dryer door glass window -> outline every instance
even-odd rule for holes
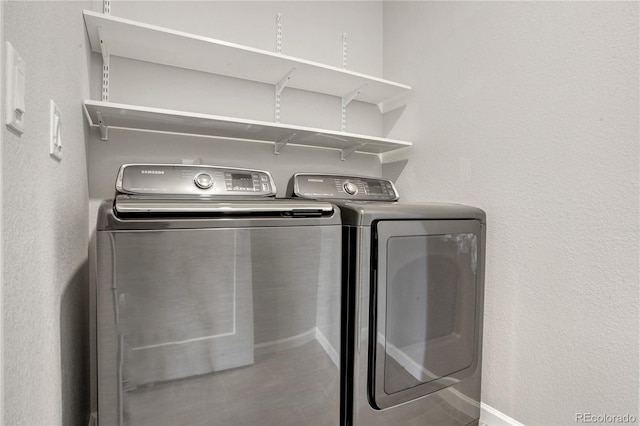
[[[451,385],[473,372],[476,363],[477,319],[477,271],[480,224],[473,220],[451,221],[382,221],[377,223],[378,255],[375,261],[375,294],[371,307],[375,317],[375,348],[371,348],[375,358],[372,380],[373,398],[379,409],[407,401]]]

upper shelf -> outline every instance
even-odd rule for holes
[[[410,86],[320,63],[187,33],[85,10],[83,14],[92,50],[101,53],[101,40],[108,54],[118,56],[271,84],[278,84],[292,69],[296,69],[287,83],[288,87],[343,97],[364,86],[356,100],[378,105],[382,113],[402,104],[401,100],[411,90]]]
[[[109,127],[126,129],[147,130],[183,134],[201,135],[224,138],[274,143],[276,153],[287,144],[336,149],[341,151],[342,160],[355,151],[374,154],[381,154],[412,146],[409,142],[343,132],[292,125],[179,111],[98,101],[85,100],[84,104],[88,121],[91,126],[100,127],[103,139],[107,139],[107,131]]]

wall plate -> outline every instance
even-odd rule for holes
[[[6,78],[5,82],[6,92],[6,110],[5,117],[6,125],[21,135],[24,131],[24,116],[26,112],[25,101],[25,63],[23,59],[8,40],[5,44],[6,52]]]
[[[62,150],[61,129],[62,123],[60,110],[53,100],[50,100],[50,127],[49,150],[49,155],[58,161],[62,161]]]

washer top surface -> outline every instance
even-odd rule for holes
[[[98,230],[192,228],[231,226],[283,226],[339,224],[339,215],[335,206],[325,201],[298,199],[275,199],[276,189],[274,181],[268,172],[259,170],[199,165],[156,164],[130,164],[121,166],[116,179],[116,195],[114,199],[103,202],[98,217]]]

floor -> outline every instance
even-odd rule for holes
[[[318,342],[314,340],[301,346],[280,352],[263,355],[257,354],[253,365],[177,381],[148,386],[125,393],[123,400],[123,425],[161,425],[244,426],[258,425],[265,426],[326,426],[338,424],[339,402],[339,370]],[[373,423],[388,426],[421,426],[425,425],[458,426],[467,424],[471,419],[442,400],[428,409],[420,408],[418,412],[404,411],[401,416],[397,411],[392,417],[380,412]]]
[[[203,425],[212,426],[253,425],[304,426],[333,425],[338,423],[339,403],[339,371],[319,343],[315,340],[302,346],[281,352],[257,356],[253,365],[168,383],[140,388],[125,394],[123,404],[124,408],[123,419],[125,425]]]

